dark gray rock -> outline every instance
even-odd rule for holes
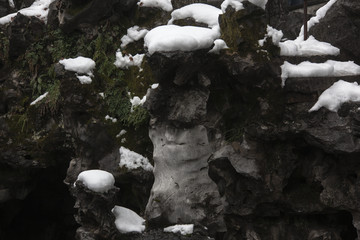
[[[320,23],[316,25],[310,29],[310,34],[314,35],[317,40],[327,42],[340,49],[343,60],[353,60],[359,64],[360,62],[360,44],[358,40],[358,36],[360,35],[360,1],[339,0],[330,8],[325,17],[321,19]]]
[[[10,24],[9,29],[9,39],[10,43],[9,50],[9,58],[13,60],[24,53],[29,45],[34,42],[42,38],[44,32],[45,24],[40,20],[34,17],[27,17],[19,13],[18,13]]]
[[[8,0],[1,0],[0,3],[0,17],[1,17],[5,16],[10,13],[10,9],[9,2]]]
[[[117,16],[123,12],[130,11],[136,4],[137,0],[124,0],[126,1],[114,0],[106,1],[106,2],[99,0],[80,1],[72,0],[65,0],[61,2],[59,8],[58,17],[60,24],[60,26],[63,30],[68,32],[74,30],[72,29],[83,30],[89,29],[91,28],[102,20],[108,19],[113,16]]]
[[[75,216],[76,222],[82,226],[77,229],[76,235],[76,239],[81,240],[113,239],[115,239],[114,237],[119,234],[116,228],[115,223],[115,217],[111,211],[115,205],[116,201],[116,196],[119,189],[117,188],[113,188],[109,190],[105,193],[100,193],[94,192],[86,188],[82,183],[78,181],[75,187],[70,188],[72,195],[76,198],[75,208],[77,209],[77,213]]]

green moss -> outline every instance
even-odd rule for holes
[[[149,115],[146,109],[141,106],[138,106],[133,109],[133,110],[129,115],[127,120],[127,124],[134,127],[136,129],[140,127],[140,126],[148,123],[149,119]]]
[[[5,32],[0,31],[0,61],[4,62],[4,63],[8,62],[9,43],[9,40],[4,33]]]
[[[227,44],[231,50],[236,51],[242,56],[246,56],[249,52],[254,53],[258,52],[259,48],[258,40],[263,38],[266,31],[266,24],[264,20],[263,12],[261,10],[253,12],[250,14],[248,14],[246,9],[235,11],[233,9],[229,9],[225,14],[219,16],[220,20],[221,32],[221,37]]]

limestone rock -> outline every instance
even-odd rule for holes
[[[169,125],[154,125],[150,131],[150,137],[154,145],[155,179],[150,198],[146,210],[148,220],[161,224],[168,223],[172,224],[181,223],[200,223],[210,227],[215,231],[223,229],[221,211],[221,202],[216,187],[207,174],[207,160],[212,152],[208,141],[206,129],[200,125],[185,129],[177,129]]]

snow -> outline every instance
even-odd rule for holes
[[[28,8],[24,8],[15,13],[10,14],[0,18],[0,25],[6,24],[11,22],[15,16],[19,13],[23,14],[23,15],[31,17],[32,16],[36,17],[45,22],[47,22],[47,18],[49,9],[49,5],[56,0],[35,0],[33,4],[29,7]],[[12,4],[14,5],[12,0],[9,1],[10,7]]]
[[[341,105],[346,102],[360,102],[360,87],[357,82],[351,83],[341,80],[336,82],[329,88],[322,93],[315,104],[309,111],[310,112],[319,110],[322,107],[324,107],[331,111],[337,112]]]
[[[95,192],[103,193],[106,192],[114,187],[115,180],[112,174],[108,172],[101,170],[88,170],[81,172],[78,176],[77,181],[81,181],[87,188]]]
[[[310,37],[305,41],[304,42],[302,38],[298,38],[294,40],[290,40],[283,42],[278,43],[281,50],[280,51],[280,55],[285,56],[304,56],[327,55],[338,55],[340,52],[340,50],[330,44],[325,42],[321,42],[317,40],[312,36],[308,36]]]
[[[177,225],[171,226],[164,228],[164,232],[181,233],[181,235],[188,235],[193,233],[194,224],[185,224],[181,225]]]
[[[133,169],[142,168],[146,171],[153,171],[153,167],[150,163],[148,159],[139,154],[128,149],[124,147],[120,147],[119,151],[120,153],[120,161],[119,165],[120,167],[124,167],[128,169]]]
[[[213,44],[214,40],[220,37],[220,31],[219,27],[214,27],[213,29],[191,26],[164,25],[166,26],[160,26],[153,29],[145,36],[145,45],[148,49],[149,54],[152,54],[156,52],[167,52],[180,50],[181,51],[191,51],[210,47]]]
[[[316,40],[313,36],[309,36],[307,40],[304,41],[304,33],[303,26],[300,32],[298,37],[294,40],[288,40],[284,42],[279,42],[283,36],[282,31],[279,31],[269,26],[267,28],[267,33],[264,39],[259,40],[259,45],[262,46],[266,40],[266,38],[271,36],[274,44],[280,47],[280,55],[285,56],[306,56],[329,55],[339,55],[341,50],[337,48],[328,43]],[[331,0],[316,12],[316,16],[312,18],[308,21],[308,29],[320,21],[320,19],[324,17],[329,8],[337,1],[335,0]]]
[[[116,218],[115,223],[116,227],[120,233],[125,233],[136,232],[140,233],[144,231],[145,229],[145,220],[136,213],[133,211],[124,207],[118,206],[116,206],[111,210],[115,217]]]
[[[141,64],[142,64],[143,58],[146,55],[144,54],[136,54],[135,56],[129,55],[125,55],[124,57],[122,53],[119,49],[116,53],[116,60],[114,63],[115,66],[122,69],[127,69],[127,68],[132,66],[136,66],[140,68]]]
[[[136,4],[141,7],[152,7],[159,8],[165,11],[169,12],[173,10],[173,7],[171,3],[171,0],[141,0]]]
[[[126,134],[127,132],[127,131],[123,129],[119,132],[120,133],[115,136],[118,138]]]
[[[9,5],[11,8],[15,8],[15,5],[13,0],[9,0],[8,3],[9,1]]]
[[[228,49],[229,47],[227,46],[225,41],[221,39],[216,39],[214,42],[214,46],[209,52],[209,53],[213,53],[218,54],[220,53],[220,50],[224,49]]]
[[[78,76],[80,75],[76,75],[76,76],[82,85],[83,84],[90,84],[92,83],[92,79],[88,76],[84,75]]]
[[[43,99],[48,95],[48,92],[47,92],[43,94],[37,98],[37,99],[30,103],[30,105],[34,105]]]
[[[219,9],[213,6],[207,4],[199,3],[195,3],[193,4],[187,5],[179,9],[174,10],[171,14],[171,18],[168,23],[168,24],[172,24],[174,20],[176,20],[188,18],[192,18],[197,22],[204,23],[208,25],[208,27],[212,28],[219,25],[218,20],[219,15],[223,12]]]
[[[259,45],[262,46],[263,46],[265,41],[266,41],[267,37],[271,37],[274,45],[279,46],[279,44],[283,36],[283,32],[280,30],[278,30],[268,25],[267,26],[267,33],[265,35],[264,39],[260,40],[259,41]]]
[[[360,75],[360,66],[354,63],[353,61],[343,62],[329,60],[324,63],[313,63],[306,61],[301,63],[297,65],[292,64],[286,61],[284,63],[281,67],[282,72],[281,76],[282,80],[282,86],[285,86],[285,82],[287,78],[294,77],[334,77],[347,76]]]
[[[151,89],[155,89],[158,88],[159,85],[160,84],[156,83],[151,85]]]
[[[308,30],[316,24],[325,16],[327,12],[331,7],[337,0],[330,0],[322,7],[318,9],[315,16],[310,19],[307,23],[307,26]],[[302,26],[299,34],[299,38],[304,38],[304,26]]]
[[[131,108],[131,112],[132,112],[134,107],[141,106],[146,102],[146,96],[142,96],[144,97],[141,99],[137,96],[135,96],[131,99],[130,100],[131,104],[132,104]]]
[[[240,11],[238,10],[244,9],[244,7],[242,3],[242,0],[224,0],[222,4],[221,5],[221,9],[223,13],[225,13],[228,6],[230,6],[236,10],[234,11]]]
[[[86,74],[90,76],[93,76],[92,72],[96,65],[95,61],[92,60],[92,59],[80,56],[79,57],[66,59],[61,60],[58,62],[64,66],[66,70],[75,72],[79,74]]]
[[[236,11],[240,11],[238,10],[244,9],[242,2],[246,1],[244,0],[224,0],[222,4],[221,5],[221,9],[224,14],[226,12],[226,8],[229,6],[233,7],[235,10]],[[248,1],[257,6],[261,8],[265,9],[266,5],[266,4],[268,0],[248,0]]]
[[[127,30],[127,35],[124,35],[121,39],[122,43],[121,44],[121,48],[123,48],[127,45],[132,42],[137,41],[144,37],[148,32],[148,30],[147,29],[143,29],[139,30],[140,29],[139,26],[134,26],[128,29]]]
[[[106,115],[105,118],[105,120],[110,120],[114,123],[118,122],[117,121],[117,119],[109,116],[110,115]]]

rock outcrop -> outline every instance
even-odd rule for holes
[[[360,149],[360,116],[359,103],[344,103],[337,113],[323,109],[308,113],[322,91],[329,87],[338,78],[288,78],[284,88],[281,87],[280,66],[285,59],[279,56],[279,48],[268,41],[262,48],[257,41],[265,37],[267,24],[283,30],[285,38],[294,39],[302,23],[302,15],[290,11],[286,0],[269,1],[265,10],[247,1],[243,2],[244,9],[236,11],[230,7],[219,18],[221,37],[229,46],[218,54],[208,53],[211,48],[187,52],[180,51],[147,53],[142,39],[120,49],[131,62],[136,53],[146,54],[140,67],[115,68],[115,53],[121,44],[121,38],[129,27],[136,25],[149,30],[157,26],[167,24],[171,14],[156,8],[139,8],[133,0],[90,1],[58,0],[51,3],[48,23],[18,14],[9,25],[1,27],[0,42],[0,239],[67,239],[89,240],[116,239],[154,239],[278,240],[282,239],[303,240],[352,240],[360,237],[359,155]],[[359,3],[355,1],[338,0],[321,21],[309,31],[317,40],[329,42],[342,50],[338,60],[353,60],[359,64]],[[141,233],[121,234],[116,228],[111,210],[116,204],[131,209],[146,219],[146,230]],[[76,181],[79,173],[91,169],[100,169],[110,172],[115,178],[115,188],[106,193],[95,193]],[[78,56],[90,57],[97,63],[89,84],[82,84],[75,73],[64,69],[58,60]],[[145,155],[154,166],[154,172],[141,168],[132,169],[120,165],[126,160],[118,153],[121,146]],[[163,232],[163,228],[175,224],[195,224],[194,233],[190,236]],[[10,9],[7,2],[0,1],[0,16],[29,5],[32,1],[15,1],[15,9]],[[135,96],[141,97],[147,94],[144,106],[132,106],[129,100]],[[324,61],[327,57],[289,57],[296,63],[310,59],[316,62]],[[188,18],[175,22],[181,25],[205,25]],[[182,0],[173,4],[176,9],[195,1]],[[222,1],[199,1],[220,7]],[[48,96],[36,103],[32,101],[46,92]],[[346,77],[346,81],[360,81],[357,77]]]

